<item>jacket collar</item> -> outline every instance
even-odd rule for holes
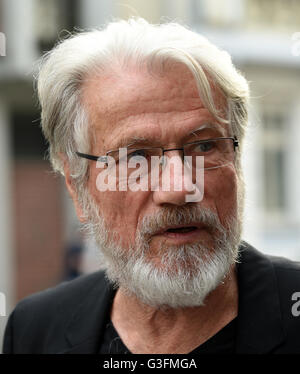
[[[276,277],[271,261],[265,256],[243,241],[240,250],[240,259],[237,268],[239,298],[237,335],[236,344],[238,353],[260,354],[269,353],[283,341],[284,337]],[[105,327],[105,323],[110,312],[111,302],[115,294],[115,291],[100,271],[99,280],[92,289],[88,292],[74,312],[70,321],[66,328],[65,336],[69,344],[69,348],[59,353],[85,353],[96,354],[99,349],[101,336]]]

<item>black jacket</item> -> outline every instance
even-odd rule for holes
[[[29,297],[20,302],[10,316],[5,332],[3,353],[47,353],[97,353],[99,349],[99,341],[110,309],[111,301],[115,292],[105,278],[103,272],[96,272],[65,283]],[[300,353],[300,316],[293,316],[292,307],[296,301],[291,299],[294,292],[300,292],[300,264],[283,258],[267,256],[259,252],[244,242],[240,249],[241,253],[240,262],[237,267],[239,294],[239,303],[236,344],[238,353],[261,354],[274,353]]]

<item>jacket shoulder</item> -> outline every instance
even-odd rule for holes
[[[241,248],[241,252],[245,251],[244,257],[246,261],[252,263],[252,271],[260,265],[261,272],[266,274],[268,268],[272,269],[272,272],[274,276],[274,280],[277,287],[280,295],[286,299],[291,293],[296,292],[300,292],[300,262],[289,259],[282,256],[277,256],[263,253],[245,242],[243,242]]]
[[[42,348],[41,345],[45,342],[49,343],[54,336],[56,340],[55,345],[62,346],[66,343],[63,334],[66,325],[70,322],[70,318],[79,305],[85,302],[85,299],[101,293],[107,285],[107,282],[104,273],[99,271],[91,274],[81,276],[73,280],[64,282],[56,286],[31,295],[25,298],[19,302],[9,317],[4,336],[3,353],[39,353],[44,350],[47,351],[46,347]]]
[[[30,308],[31,312],[35,309],[48,311],[50,312],[58,307],[62,307],[71,309],[74,303],[78,304],[80,301],[92,288],[97,287],[99,288],[104,287],[106,282],[104,273],[99,271],[91,274],[83,275],[71,281],[65,281],[55,286],[28,296],[20,301],[16,306],[15,311],[21,311],[23,312]]]
[[[300,292],[300,262],[291,260],[283,257],[275,256],[268,255],[267,257],[272,264],[277,281],[279,289],[281,293],[286,295],[287,292],[291,293],[296,292]]]
[[[277,256],[264,253],[262,251],[258,250],[243,240],[240,246],[240,254],[242,254],[242,258],[247,259],[245,260],[257,263],[271,264],[276,273],[278,272],[283,277],[286,275],[287,278],[298,278],[300,275],[300,262],[298,261],[292,260],[282,256]]]

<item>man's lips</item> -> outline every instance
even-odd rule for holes
[[[192,224],[182,225],[174,225],[165,227],[155,233],[154,236],[162,235],[167,236],[171,236],[184,235],[189,234],[193,232],[196,232],[205,228],[206,227],[204,224],[194,223],[190,223]]]
[[[149,238],[151,242],[156,243],[162,241],[171,245],[182,245],[205,241],[210,239],[211,233],[211,226],[203,223],[194,223],[192,222],[188,224],[174,225],[166,226],[162,227],[152,234],[150,238]]]

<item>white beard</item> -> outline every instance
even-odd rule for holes
[[[96,209],[96,205],[89,201],[89,216],[93,221],[86,225],[86,228],[93,237],[100,249],[102,263],[108,278],[117,288],[122,288],[122,291],[135,296],[142,302],[156,308],[178,308],[199,306],[204,305],[204,301],[208,294],[216,288],[227,276],[231,267],[237,261],[241,232],[241,225],[236,218],[226,224],[226,229],[221,225],[217,215],[209,210],[198,206],[164,208],[154,216],[144,218],[137,231],[137,236],[134,245],[127,249],[121,247],[119,239],[106,228],[105,222]],[[195,244],[176,246],[166,246],[162,245],[159,249],[160,259],[160,264],[154,263],[149,255],[150,250],[151,234],[157,229],[169,225],[189,224],[189,222],[201,222],[208,226],[214,243],[209,245],[200,242]]]

